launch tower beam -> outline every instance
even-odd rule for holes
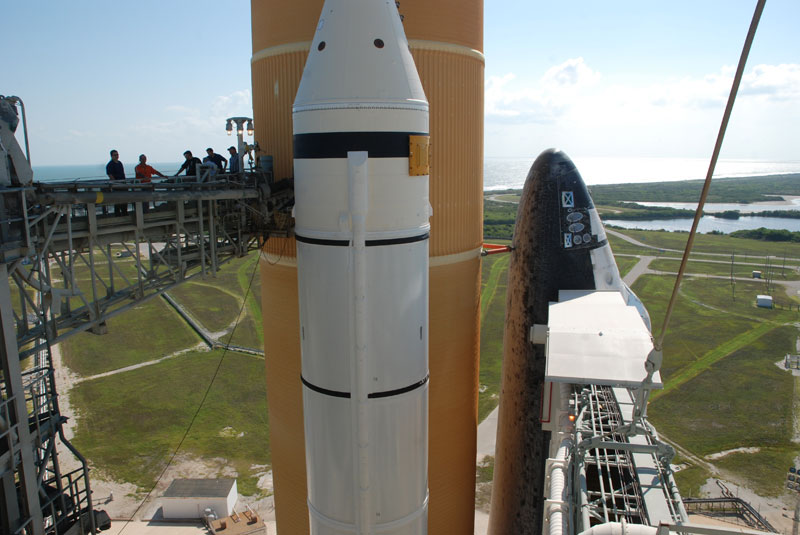
[[[271,177],[261,171],[142,184],[126,181],[25,183],[18,180],[0,186],[0,462],[0,533],[35,535],[96,533],[108,519],[105,513],[93,511],[86,462],[64,437],[62,426],[66,420],[59,411],[50,349],[53,345],[86,329],[98,334],[105,333],[107,320],[196,276],[213,275],[222,264],[255,249],[270,235],[288,235],[289,230],[276,223],[276,215],[288,222],[293,190],[273,191]],[[82,469],[62,474],[55,451],[58,442],[66,446],[82,462]]]

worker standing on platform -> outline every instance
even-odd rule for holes
[[[178,176],[181,172],[186,171],[186,176],[197,176],[197,165],[202,163],[198,157],[194,157],[191,151],[187,149],[183,154],[186,160],[175,175]]]
[[[206,149],[208,156],[202,161],[207,162],[213,162],[219,168],[219,172],[224,172],[227,164],[227,160],[220,155],[215,153],[211,147]]]
[[[162,173],[155,169],[151,166],[147,164],[147,159],[146,155],[142,154],[139,157],[139,164],[135,168],[135,177],[141,180],[142,183],[150,183],[151,179],[154,174],[160,177],[166,177]]]
[[[232,174],[238,173],[241,171],[240,166],[240,159],[235,147],[233,145],[227,149],[230,155],[229,162],[230,163],[229,168],[229,172]]]
[[[117,150],[113,149],[110,152],[111,159],[106,166],[106,173],[110,180],[116,180],[125,181],[125,173],[123,164],[119,159],[119,154]],[[126,202],[125,204],[116,204],[114,209],[115,215],[127,215],[128,211],[128,206]]]
[[[147,164],[147,159],[146,155],[142,154],[139,157],[139,163],[135,168],[135,178],[139,179],[143,183],[150,183],[151,179],[154,174],[160,177],[166,177],[162,173]],[[145,202],[142,204],[144,213],[148,211],[150,206],[150,202]]]

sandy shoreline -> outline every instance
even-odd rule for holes
[[[749,204],[761,206],[783,206],[792,205],[797,206],[800,202],[794,202],[795,200],[800,199],[800,196],[780,195],[775,195],[775,197],[780,197],[780,200],[768,201],[761,201],[753,203],[746,203]]]

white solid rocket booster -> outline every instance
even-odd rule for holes
[[[326,0],[293,106],[295,205],[306,459],[310,524],[312,534],[425,534],[427,529],[428,345],[428,249],[430,206],[428,198],[428,105],[408,45],[394,0]]]

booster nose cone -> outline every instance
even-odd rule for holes
[[[394,0],[326,0],[312,44],[294,104],[294,113],[321,106],[338,105],[350,107],[397,106],[410,107],[427,111],[428,106]]]

